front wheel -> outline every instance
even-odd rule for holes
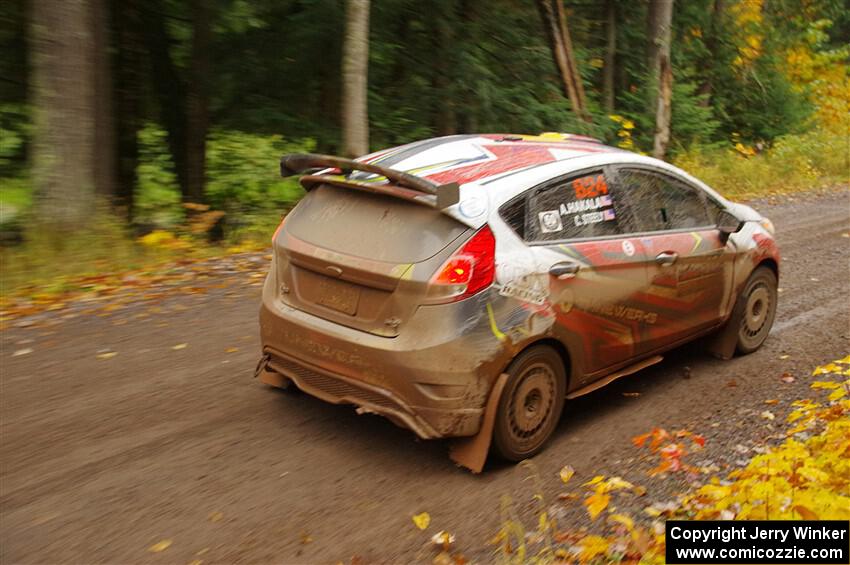
[[[497,453],[507,460],[518,461],[532,456],[540,451],[553,432],[561,416],[565,399],[566,377],[564,364],[559,354],[549,346],[539,345],[526,350],[514,359],[507,371],[509,376],[499,402],[493,435],[493,445]]]
[[[778,293],[777,288],[778,284],[776,276],[772,270],[766,267],[759,267],[752,273],[736,303],[732,321],[737,325],[737,351],[741,354],[748,354],[754,352],[764,343],[774,322],[776,312]]]

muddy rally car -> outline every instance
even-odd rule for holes
[[[281,160],[282,175],[299,175],[307,193],[273,235],[273,261],[264,286],[260,316],[263,353],[257,372],[265,383],[283,387],[291,384],[327,402],[355,404],[357,411],[380,414],[424,438],[470,438],[453,446],[454,460],[478,471],[490,447],[507,460],[522,460],[540,451],[556,426],[566,401],[660,361],[663,352],[701,336],[719,357],[755,351],[767,337],[776,313],[779,257],[771,222],[747,206],[730,202],[691,175],[664,162],[604,145],[590,138],[565,134],[519,135],[452,135],[413,143],[351,160],[312,154],[285,155]]]

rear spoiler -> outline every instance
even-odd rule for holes
[[[280,160],[280,169],[282,178],[302,174],[301,183],[308,191],[314,186],[322,183],[387,195],[405,199],[439,209],[447,208],[459,202],[459,183],[438,185],[422,178],[397,170],[372,164],[329,155],[295,153],[282,156]],[[384,177],[391,184],[381,183],[381,179],[360,180],[348,178],[353,171],[363,171]]]

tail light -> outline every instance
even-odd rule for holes
[[[429,296],[429,303],[444,303],[458,301],[473,295],[493,284],[495,273],[495,238],[489,226],[485,225],[479,231],[445,262],[430,281]]]

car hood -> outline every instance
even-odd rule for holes
[[[743,221],[758,221],[764,218],[763,216],[751,207],[743,204],[730,202],[728,205],[728,209],[738,218]]]

